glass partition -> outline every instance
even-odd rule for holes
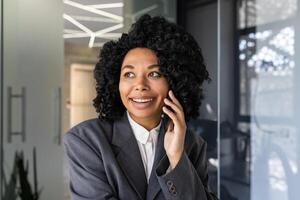
[[[299,1],[295,0],[286,1],[282,0],[239,0],[235,1],[219,1],[220,10],[219,14],[220,24],[220,62],[219,66],[220,76],[220,104],[221,116],[230,116],[232,110],[233,116],[230,122],[220,121],[220,159],[221,199],[229,197],[233,199],[270,200],[291,200],[299,198],[299,191],[296,186],[300,184],[299,168],[300,164],[299,113],[299,64],[299,23],[300,19],[299,12]],[[226,98],[225,92],[232,94],[232,101]],[[229,81],[230,87],[222,88]],[[229,59],[230,63],[225,62]]]
[[[61,90],[63,74],[63,45],[62,30],[63,26],[62,13],[62,0],[47,1],[31,0],[22,1],[16,0],[2,0],[2,39],[3,59],[1,65],[1,100],[1,125],[1,147],[2,151],[1,162],[1,199],[5,200],[24,199],[63,199],[63,151],[61,143],[61,102],[62,94]]]

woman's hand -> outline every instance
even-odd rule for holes
[[[170,100],[166,98],[165,97],[164,103],[173,109],[173,111],[169,109],[165,106],[163,108],[164,113],[165,113],[169,116],[170,120],[167,126],[167,130],[165,134],[164,141],[164,147],[170,163],[171,168],[174,169],[181,157],[184,150],[184,143],[186,131],[186,126],[183,109],[181,105],[174,95],[174,94],[170,89],[169,94]]]

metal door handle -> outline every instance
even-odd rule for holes
[[[21,94],[13,94],[12,91],[12,87],[8,87],[7,91],[8,101],[8,110],[7,114],[8,124],[7,128],[8,132],[8,138],[7,136],[8,143],[11,143],[12,141],[12,136],[19,135],[23,136],[22,137],[22,142],[25,142],[26,140],[26,98],[26,91],[25,87],[22,87]],[[21,130],[20,132],[12,130],[12,102],[14,99],[18,99],[19,97],[21,100],[21,107],[22,105],[21,112]]]

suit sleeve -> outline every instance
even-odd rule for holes
[[[69,165],[70,185],[71,200],[117,200],[115,193],[112,188],[109,184],[104,170],[102,161],[100,153],[95,152],[82,138],[73,133],[69,132],[70,133],[65,134],[63,139],[64,143],[65,154],[68,160]]]
[[[206,154],[206,142],[203,142],[201,146],[199,145],[195,145],[196,147],[192,150],[190,154],[191,160],[185,151],[183,153],[178,163],[172,171],[165,173],[169,165],[169,161],[167,156],[163,157],[158,166],[156,170],[156,174],[164,195],[167,200],[214,200],[218,199],[217,196],[208,189],[208,178]]]

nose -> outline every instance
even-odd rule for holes
[[[146,78],[142,77],[138,77],[140,78],[137,78],[135,88],[135,90],[139,91],[148,90],[149,90],[149,86]]]

